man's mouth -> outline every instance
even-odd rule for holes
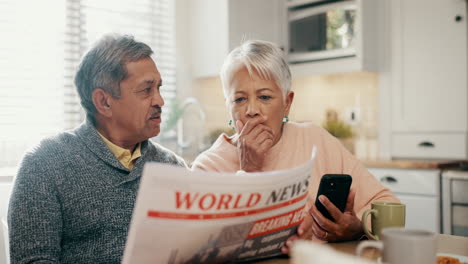
[[[150,117],[150,120],[156,120],[156,119],[160,120],[160,117],[162,116],[158,115],[154,115]]]

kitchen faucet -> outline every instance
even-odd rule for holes
[[[206,115],[201,106],[200,102],[196,98],[192,97],[187,97],[182,103],[180,107],[180,117],[177,123],[177,143],[180,153],[185,149],[189,148],[192,144],[192,139],[185,140],[184,133],[184,116],[186,111],[190,105],[194,105],[198,107],[198,116],[200,120],[201,124],[199,124],[200,129],[199,129],[196,140],[197,148],[197,152],[204,150],[205,146],[204,142],[204,133],[205,129],[204,122],[205,124]],[[194,132],[196,131],[191,131]]]

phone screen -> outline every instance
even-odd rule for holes
[[[316,199],[315,204],[318,210],[327,218],[333,221],[335,221],[328,211],[318,199],[319,196],[322,195],[326,196],[341,212],[344,212],[350,188],[352,181],[352,176],[345,174],[325,174],[321,179]]]

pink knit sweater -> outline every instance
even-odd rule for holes
[[[355,212],[358,218],[361,218],[363,212],[370,207],[371,202],[377,200],[399,202],[397,198],[387,189],[379,183],[373,175],[371,175],[358,159],[345,149],[343,145],[334,137],[321,127],[308,123],[297,123],[291,122],[284,125],[282,137],[269,151],[266,156],[263,168],[263,171],[281,170],[295,167],[304,163],[311,157],[311,151],[314,144],[318,148],[309,189],[309,203],[315,201],[318,188],[321,177],[325,174],[348,174],[352,176],[353,180],[351,188],[356,191],[354,207]],[[236,147],[230,143],[230,139],[224,133],[216,141],[211,148],[199,155],[193,163],[192,169],[199,169],[208,171],[229,172],[235,172],[240,169],[240,165]]]

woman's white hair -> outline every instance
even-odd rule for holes
[[[230,52],[224,61],[220,74],[221,81],[223,86],[223,90],[225,98],[228,98],[230,86],[235,74],[244,67],[246,68],[250,76],[257,73],[262,79],[269,80],[274,80],[283,93],[283,99],[285,99],[287,94],[291,89],[291,75],[290,70],[283,55],[283,51],[271,42],[258,40],[248,40],[241,45]]]

